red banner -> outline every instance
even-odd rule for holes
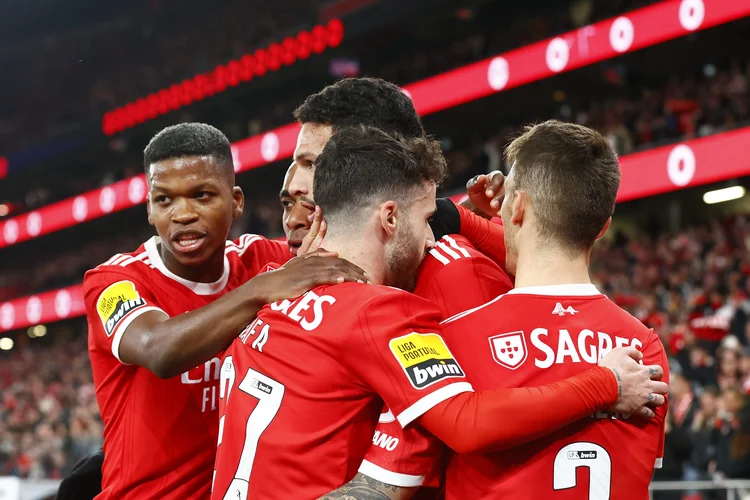
[[[747,146],[750,141],[750,126],[741,129],[624,156],[619,159],[622,176],[617,202],[622,202],[678,190],[750,175],[750,157],[746,154]]]
[[[283,66],[289,66],[300,60],[307,59],[312,53],[319,54],[328,48],[335,48],[342,42],[345,28],[340,20],[332,19],[325,26],[317,25],[310,32],[302,31],[294,38],[288,37],[280,43],[273,43],[266,48],[257,50],[225,65],[219,65],[212,71],[194,77],[166,88],[106,113],[102,120],[102,130],[108,136],[157,117],[224,91],[239,84],[278,70]]]
[[[734,178],[750,175],[750,158],[746,153],[747,145],[750,141],[750,126],[741,129],[620,157],[622,179],[617,201],[621,202]],[[0,304],[0,332],[16,329],[84,314],[80,285],[45,293],[32,297],[20,298]],[[133,181],[124,181],[116,186],[127,194],[127,183]],[[463,194],[452,197],[456,201],[462,200]]]
[[[81,284],[69,287],[21,298],[0,304],[0,332],[23,328],[27,327],[85,315]]]

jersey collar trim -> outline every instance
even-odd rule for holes
[[[224,261],[224,270],[220,279],[212,283],[202,283],[190,281],[180,277],[168,270],[161,258],[157,245],[161,241],[157,236],[152,236],[144,245],[146,251],[152,265],[160,272],[167,277],[185,286],[198,295],[213,295],[218,293],[224,289],[229,279],[230,269],[229,261],[225,254]]]
[[[565,284],[561,285],[538,286],[515,288],[506,293],[511,294],[532,295],[555,296],[590,296],[601,295],[601,292],[592,284]]]

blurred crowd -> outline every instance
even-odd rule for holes
[[[317,19],[318,1],[277,0],[273,2],[258,0],[227,0],[210,4],[197,0],[154,0],[134,2],[127,15],[59,34],[21,42],[0,52],[0,61],[4,75],[0,89],[15,99],[0,100],[0,151],[7,153],[16,151],[63,134],[84,123],[97,123],[105,112],[196,75],[213,69],[218,63],[224,63],[311,26]]]
[[[81,458],[96,452],[101,447],[103,429],[95,397],[84,331],[72,338],[62,335],[46,346],[36,344],[31,348],[21,348],[3,356],[0,365],[0,464],[0,476],[13,475],[25,478],[60,478]]]
[[[668,351],[672,373],[664,466],[654,477],[659,480],[699,480],[750,477],[750,327],[750,219],[743,215],[684,230],[676,234],[666,234],[654,237],[643,235],[633,238],[620,234],[597,247],[593,261],[593,275],[603,291],[659,334]],[[681,499],[680,495],[660,494],[665,499]]]
[[[722,72],[711,66],[706,66],[701,77],[692,76],[684,77],[673,76],[663,88],[644,87],[631,97],[581,103],[563,102],[555,118],[584,125],[598,130],[608,138],[618,154],[622,155],[667,143],[715,134],[748,124],[750,117],[750,61],[734,62]],[[506,168],[502,162],[503,149],[523,123],[505,125],[499,132],[488,139],[470,137],[468,147],[453,149],[445,143],[452,179],[446,187],[458,187],[462,181],[484,171]],[[612,79],[620,79],[620,75],[613,75]]]

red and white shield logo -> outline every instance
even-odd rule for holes
[[[494,336],[489,338],[490,345],[493,355],[494,360],[500,365],[512,370],[516,369],[523,364],[527,357],[527,352],[525,338],[522,331],[517,331]]]

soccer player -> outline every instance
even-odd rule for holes
[[[283,264],[292,257],[284,244],[248,234],[233,242],[226,240],[232,220],[241,215],[244,203],[242,191],[235,184],[230,143],[220,131],[207,125],[192,123],[166,128],[154,137],[143,153],[148,187],[148,219],[159,234],[146,242],[134,253],[118,254],[85,275],[83,284],[89,330],[89,347],[97,399],[104,424],[104,457],[101,499],[164,499],[209,498],[218,427],[218,385],[220,360],[205,353],[219,354],[248,323],[263,304],[301,293],[319,284],[366,279],[360,269],[328,253],[292,260],[278,271],[263,274],[269,262]]]
[[[576,420],[596,410],[610,408],[618,399],[618,389],[627,390],[609,368],[595,367],[575,378],[533,390],[493,390],[473,394],[461,367],[439,335],[440,312],[428,302],[397,288],[414,289],[418,265],[433,243],[429,220],[435,210],[435,190],[446,169],[438,143],[428,139],[398,139],[375,129],[356,128],[338,131],[317,159],[314,180],[316,200],[326,215],[328,231],[324,244],[363,266],[372,282],[391,286],[356,284],[319,287],[297,299],[280,301],[266,307],[226,352],[221,371],[221,419],[213,498],[316,498],[353,477],[368,446],[378,417],[382,398],[403,427],[415,420],[458,452],[480,452],[516,440],[522,442]],[[616,406],[640,411],[655,392],[664,393],[667,385],[649,380],[648,370],[633,363],[625,376],[640,378]],[[556,415],[544,415],[550,407],[556,407]]]
[[[550,120],[532,127],[508,146],[506,154],[512,168],[506,183],[506,197],[501,207],[509,269],[516,275],[516,289],[486,304],[444,321],[443,333],[459,360],[471,356],[473,362],[462,366],[476,389],[531,386],[549,383],[582,372],[595,365],[604,352],[616,346],[634,346],[643,352],[643,363],[662,365],[667,380],[668,361],[658,336],[599,292],[590,280],[588,267],[594,242],[604,235],[610,224],[620,180],[617,156],[605,138],[589,128]],[[642,420],[617,412],[593,412],[589,418],[566,427],[549,436],[504,452],[485,455],[454,456],[447,471],[446,487],[447,499],[480,498],[574,500],[604,500],[647,499],[649,482],[655,467],[661,467],[666,405],[656,409],[656,419]]]
[[[315,205],[312,189],[315,162],[335,130],[345,127],[363,125],[377,128],[391,134],[400,134],[405,137],[426,137],[425,130],[410,98],[404,94],[398,86],[381,79],[365,77],[343,79],[310,96],[294,111],[294,115],[301,127],[293,157],[294,161],[288,169],[280,195],[281,204],[284,210],[282,221],[290,251],[295,255],[310,227],[309,217],[315,209]],[[459,212],[450,200],[444,199],[437,202],[439,219],[430,222],[437,236],[460,232],[480,245],[480,249],[498,262],[504,262],[504,247],[502,243],[502,229],[472,219],[467,209]],[[502,185],[503,175],[494,171],[482,185],[489,189],[499,190]],[[474,204],[484,204],[484,194],[470,188],[469,195]],[[497,203],[499,198],[495,196],[492,202]],[[494,238],[487,236],[491,230]]]
[[[425,132],[411,101],[397,86],[379,79],[369,78],[344,79],[309,97],[294,113],[302,127],[294,155],[295,161],[288,170],[280,196],[284,211],[283,224],[292,253],[311,229],[310,216],[316,208],[312,191],[314,164],[334,130],[357,123],[375,126],[389,133],[398,133],[408,137],[424,137]],[[444,318],[486,302],[510,289],[513,285],[505,272],[492,260],[476,250],[464,236],[445,234],[427,256],[420,271],[415,292],[438,306]],[[395,486],[400,490],[425,484],[436,487],[435,481],[425,483],[425,476],[435,464],[433,438],[418,429],[402,430],[386,407],[361,472],[340,494],[351,494],[351,489],[373,489],[392,494]],[[477,218],[460,205],[454,218],[449,216],[441,228],[432,220],[432,227],[445,233],[464,232],[484,250],[493,255],[495,261],[504,262],[505,254],[502,229]],[[502,176],[491,175],[471,180],[467,188],[473,203],[495,214],[499,205],[496,197],[502,189]],[[439,205],[450,210],[453,202],[437,200]]]

